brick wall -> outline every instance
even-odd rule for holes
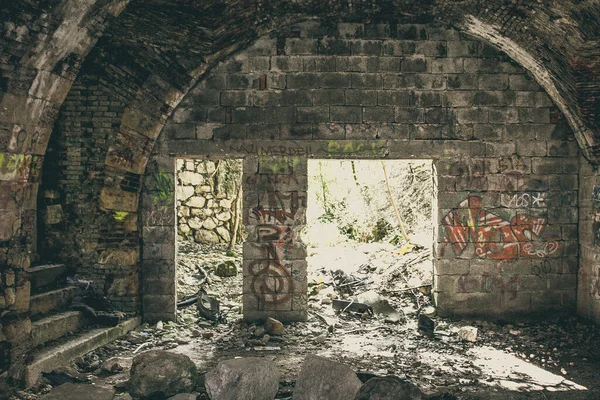
[[[251,47],[220,64],[184,98],[164,128],[157,153],[164,157],[191,155],[213,155],[251,158],[288,156],[324,158],[432,158],[437,172],[437,212],[435,276],[435,295],[441,314],[503,316],[551,311],[568,312],[574,311],[578,252],[577,238],[578,148],[569,129],[549,99],[527,72],[484,43],[459,33],[436,25],[403,25],[340,23],[323,27],[314,22],[295,25],[281,33],[258,39]]]

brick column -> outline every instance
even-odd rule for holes
[[[306,249],[299,236],[300,230],[304,227],[306,220],[307,162],[306,158],[294,157],[249,157],[244,160],[243,170],[244,212],[244,221],[248,234],[243,253],[243,312],[245,321],[256,321],[270,316],[285,322],[302,321],[307,319],[307,276]]]
[[[173,158],[168,156],[156,156],[148,165],[144,181],[142,196],[142,218],[143,222],[142,241],[142,295],[143,316],[144,322],[155,322],[159,320],[176,320],[176,297],[175,274],[176,263],[175,200],[175,163]]]

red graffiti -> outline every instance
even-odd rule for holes
[[[514,260],[519,257],[538,258],[560,255],[562,244],[558,241],[542,241],[540,237],[546,225],[547,218],[520,214],[513,217],[508,221],[486,210],[481,207],[481,197],[471,196],[459,204],[458,208],[451,211],[443,218],[442,223],[445,227],[447,235],[446,241],[451,242],[455,254],[460,255],[464,252],[470,243],[474,243],[476,255],[482,258],[489,258],[504,261]]]
[[[250,263],[248,267],[248,271],[252,278],[251,286],[253,291],[257,296],[260,303],[275,304],[280,304],[286,302],[291,298],[293,291],[293,280],[290,272],[282,265],[280,255],[286,247],[292,245],[290,242],[290,231],[287,227],[283,227],[268,225],[261,225],[257,227],[257,234],[259,243],[256,244],[263,252],[265,259],[256,260]]]

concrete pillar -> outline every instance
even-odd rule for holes
[[[270,316],[285,322],[304,321],[307,317],[307,275],[306,248],[300,239],[300,232],[306,222],[307,176],[307,159],[298,157],[249,157],[244,160],[243,171],[243,189],[244,193],[243,218],[248,235],[243,252],[243,312],[245,321],[256,321]]]

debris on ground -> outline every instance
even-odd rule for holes
[[[214,400],[247,399],[266,400],[274,399],[279,389],[280,373],[276,365],[267,359],[255,357],[248,357],[246,358],[230,359],[219,362],[213,369],[206,374],[205,381],[206,390],[210,398]]]
[[[349,366],[363,383],[374,377],[394,376],[417,387],[431,399],[488,399],[490,393],[511,393],[506,398],[527,398],[533,392],[560,394],[562,399],[600,398],[600,333],[595,325],[574,318],[557,318],[544,321],[517,321],[509,324],[485,321],[453,321],[437,317],[429,292],[418,289],[432,283],[425,278],[414,278],[413,272],[427,267],[428,259],[418,265],[409,265],[397,258],[414,258],[416,253],[396,254],[386,245],[360,246],[364,250],[371,249],[355,266],[350,261],[351,275],[363,280],[370,270],[372,282],[350,294],[336,290],[332,276],[324,266],[309,270],[309,317],[307,322],[286,324],[262,321],[243,323],[241,303],[242,274],[225,278],[215,275],[215,268],[226,259],[241,265],[241,250],[239,246],[227,256],[225,246],[210,248],[194,243],[180,245],[179,266],[184,259],[191,274],[198,274],[193,284],[178,285],[179,299],[197,295],[200,285],[210,297],[217,299],[223,320],[215,321],[203,318],[196,307],[178,308],[177,321],[162,321],[158,324],[143,324],[123,337],[74,360],[71,374],[117,393],[115,400],[125,400],[133,359],[149,351],[163,350],[171,354],[186,354],[197,367],[198,387],[187,389],[199,399],[209,399],[202,378],[222,361],[236,358],[261,357],[277,367],[281,374],[277,399],[292,397],[305,358],[311,353]],[[13,399],[34,400],[63,385],[43,377],[37,386],[14,395]],[[362,310],[341,312],[334,309],[333,300],[371,302],[372,314]],[[388,305],[402,316],[396,324],[385,320],[390,317],[375,304]],[[323,259],[333,269],[337,269],[330,259],[347,260],[344,256],[330,254]],[[459,332],[465,332],[476,332],[475,341],[464,340]],[[196,266],[200,266],[207,272],[204,277]],[[418,329],[430,333],[425,337]],[[185,280],[178,270],[178,279]]]

